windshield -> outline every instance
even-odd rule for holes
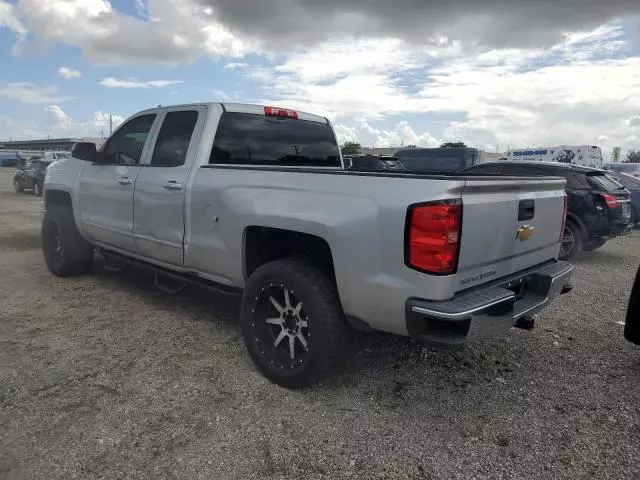
[[[610,175],[613,179],[622,185],[626,187],[632,187],[636,188],[640,187],[640,178],[634,177],[630,175],[623,173],[619,173],[612,175]]]
[[[604,189],[606,191],[613,191],[625,188],[619,183],[610,177],[602,173],[598,172],[599,173],[589,174],[587,176],[588,180],[594,184],[595,184],[596,188]]]

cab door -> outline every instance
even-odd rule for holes
[[[169,264],[181,266],[184,262],[185,206],[189,177],[196,161],[197,150],[206,115],[206,106],[192,106],[181,108],[171,108],[163,113],[161,124],[149,153],[148,162],[142,165],[135,182],[134,205],[134,222],[133,233],[138,253],[146,257]]]
[[[105,246],[131,252],[136,250],[133,238],[133,206],[134,184],[140,170],[140,163],[149,148],[151,135],[157,123],[160,111],[147,111],[128,120],[108,139],[102,150],[102,161],[98,163],[88,164],[84,170],[79,180],[80,219],[83,231],[92,241]]]

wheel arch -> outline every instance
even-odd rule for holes
[[[327,274],[335,283],[335,268],[334,259],[329,242],[325,239],[317,235],[299,231],[255,225],[245,227],[243,234],[243,272],[246,281],[257,268],[269,262],[298,256],[304,258]]]
[[[583,241],[587,242],[588,238],[588,233],[586,227],[582,221],[578,216],[574,214],[569,212],[568,214],[567,212],[567,222],[571,222],[577,225],[580,230],[582,237]]]

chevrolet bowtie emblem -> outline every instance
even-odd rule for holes
[[[529,239],[533,234],[534,229],[535,227],[527,225],[523,225],[522,227],[517,230],[516,239],[519,239],[520,241],[524,241]]]

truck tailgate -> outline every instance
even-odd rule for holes
[[[458,265],[456,291],[464,290],[556,258],[559,252],[559,240],[564,216],[565,180],[554,177],[492,177],[467,177],[462,196],[463,208],[460,251]]]

